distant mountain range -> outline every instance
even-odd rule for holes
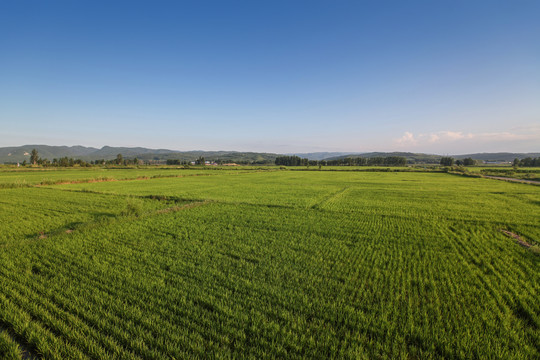
[[[284,155],[294,156],[298,156],[302,158],[306,158],[310,160],[323,160],[327,159],[338,158],[348,156],[359,156],[360,153],[354,153],[354,154],[346,152],[314,152],[310,153],[288,153]]]
[[[370,152],[366,153],[328,152],[317,152],[313,153],[299,153],[289,154],[312,160],[336,160],[351,157],[353,158],[358,157],[368,158],[379,157],[398,156],[407,158],[408,161],[414,163],[438,163],[442,155],[436,154],[415,153],[407,152]],[[514,153],[500,152],[498,153],[477,153],[457,155],[443,155],[445,156],[450,156],[456,159],[474,158],[475,160],[499,162],[511,162],[516,158],[521,159],[529,157],[540,157],[540,153]]]
[[[90,147],[76,146],[25,145],[17,147],[8,147],[0,148],[0,163],[15,163],[29,160],[32,149],[36,149],[38,153],[39,157],[50,160],[66,157],[88,161],[101,160],[110,160],[115,159],[119,153],[125,158],[130,159],[136,158],[146,161],[161,161],[171,159],[177,159],[183,161],[195,161],[201,156],[208,160],[220,160],[228,162],[246,162],[263,164],[264,163],[273,163],[278,154],[250,152],[222,151],[180,151],[164,149],[153,149],[138,147],[115,147],[105,146],[100,149]]]
[[[171,159],[177,159],[183,161],[193,161],[202,156],[207,160],[220,160],[228,162],[272,163],[279,154],[270,153],[224,151],[179,151],[164,149],[153,149],[138,147],[115,147],[105,146],[100,149],[90,147],[76,146],[23,145],[25,146],[0,148],[0,163],[13,163],[29,161],[31,149],[36,149],[40,157],[50,160],[57,158],[68,157],[90,161],[103,159],[108,160],[114,159],[119,154],[128,159],[136,158],[147,161],[151,160],[160,161]],[[442,155],[404,152],[380,152],[358,153],[336,152],[314,152],[312,153],[295,153],[286,155],[294,155],[312,160],[334,160],[347,157],[363,157],[367,158],[376,157],[399,156],[405,157],[410,163],[438,163]],[[521,159],[528,157],[540,157],[540,153],[474,153],[476,154],[450,155],[457,159],[461,159],[470,157],[476,160],[509,162],[516,158]]]

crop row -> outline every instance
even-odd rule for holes
[[[438,174],[320,173],[281,172],[277,173],[251,173],[195,178],[158,179],[117,183],[74,184],[34,189],[2,189],[10,213],[1,215],[9,222],[27,212],[46,224],[50,212],[50,229],[64,228],[71,223],[92,221],[92,211],[105,208],[112,216],[100,226],[79,226],[72,232],[52,232],[46,238],[21,241],[36,230],[19,227],[0,254],[0,325],[9,331],[0,336],[0,350],[17,354],[20,341],[36,355],[49,359],[77,358],[148,359],[199,357],[238,358],[533,358],[540,355],[539,256],[515,244],[498,230],[504,226],[533,238],[538,232],[538,190],[534,187]],[[214,200],[195,207],[188,207],[172,212],[158,212],[166,203],[137,197],[148,216],[121,217],[128,195],[171,197]],[[83,185],[96,192],[77,192]],[[31,225],[31,216],[21,223]],[[12,246],[18,238],[22,246]]]
[[[259,350],[273,338],[286,355],[331,354],[337,346],[355,354],[370,336],[375,336],[375,346],[361,351],[380,356],[392,356],[404,351],[421,353],[425,344],[433,340],[441,349],[431,349],[432,354],[456,354],[452,344],[465,355],[474,355],[474,348],[491,347],[492,354],[507,355],[503,346],[518,342],[522,347],[534,333],[529,331],[523,314],[516,316],[515,311],[525,312],[535,324],[534,314],[539,309],[533,302],[539,291],[523,278],[503,280],[509,272],[498,275],[489,283],[483,282],[472,260],[460,257],[458,249],[447,251],[454,256],[436,256],[417,244],[406,245],[405,239],[396,236],[386,245],[382,239],[343,245],[349,239],[322,237],[290,229],[245,231],[241,225],[228,230],[221,228],[219,242],[212,243],[221,222],[209,220],[231,211],[231,206],[216,204],[190,210],[188,219],[183,213],[161,215],[157,218],[133,224],[133,229],[126,230],[121,226],[109,226],[106,235],[100,230],[92,230],[78,236],[63,235],[61,239],[44,241],[40,247],[40,257],[24,254],[33,263],[27,272],[8,267],[2,273],[5,296],[50,333],[61,339],[59,347],[76,354],[69,344],[88,357],[106,356],[159,358],[166,354],[182,355],[173,349],[178,348],[198,353],[191,345],[198,344],[201,351],[232,352],[235,348],[257,356],[264,356]],[[258,224],[279,220],[274,209],[247,209]],[[467,347],[443,338],[453,333],[464,335],[464,323],[471,343]],[[520,305],[498,301],[491,293],[508,294],[508,299],[517,298]],[[253,328],[254,350],[247,342],[245,331],[251,320]],[[501,325],[513,331],[505,334],[508,342],[497,340]],[[316,222],[311,210],[302,214],[303,221]],[[176,237],[162,233],[156,236],[152,228],[165,228]],[[388,336],[405,336],[400,340],[384,341],[385,332]],[[99,245],[84,242],[89,236],[100,240]],[[320,341],[311,345],[302,335],[308,335]],[[490,327],[491,337],[483,338],[485,326]],[[288,212],[288,217],[298,221],[302,219]],[[197,218],[202,229],[192,226]],[[534,264],[523,262],[525,269]],[[431,268],[441,262],[440,268]]]

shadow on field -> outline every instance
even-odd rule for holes
[[[92,212],[89,214],[93,217],[93,221],[98,222],[102,220],[105,220],[117,217],[117,215],[111,213],[101,212]]]
[[[0,333],[4,333],[15,342],[16,342],[19,349],[19,354],[23,360],[38,360],[37,352],[34,346],[30,344],[21,336],[14,332],[12,327],[6,322],[0,320]]]
[[[518,301],[512,309],[514,314],[517,318],[521,319],[524,324],[535,330],[538,330],[538,326],[531,313],[519,302]]]
[[[453,359],[458,358],[454,354],[450,353],[439,344],[438,343],[432,344],[428,341],[417,335],[407,335],[406,338],[406,342],[409,347],[416,348],[424,352],[428,353],[432,351],[442,358],[447,359]]]

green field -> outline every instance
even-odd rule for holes
[[[24,187],[32,185],[49,184],[54,184],[66,182],[110,181],[119,180],[125,180],[141,178],[153,178],[204,175],[211,175],[217,173],[211,168],[206,169],[200,167],[188,169],[183,169],[171,167],[149,168],[105,168],[94,167],[90,168],[63,168],[59,169],[51,168],[0,168],[0,188],[12,187]],[[246,168],[234,168],[230,169],[220,169],[221,172],[229,172],[246,171]],[[247,171],[253,171],[248,168]]]
[[[536,359],[540,357],[540,186],[428,172],[311,171],[238,169],[224,170],[196,169],[92,169],[59,171],[0,171],[0,358],[89,359],[277,358],[420,359]],[[521,245],[500,231],[506,230],[520,236]]]

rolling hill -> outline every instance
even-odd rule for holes
[[[40,157],[46,159],[50,160],[63,157],[78,158],[86,161],[115,159],[119,153],[125,158],[131,159],[136,158],[147,161],[163,161],[171,159],[176,159],[182,161],[194,161],[200,157],[204,157],[208,160],[219,160],[227,162],[247,162],[260,164],[273,162],[278,154],[268,153],[225,151],[180,151],[164,149],[152,149],[140,147],[117,147],[105,146],[100,149],[90,147],[76,146],[25,145],[17,147],[8,147],[0,148],[0,162],[5,164],[29,161],[31,149],[36,149]]]
[[[105,146],[100,149],[90,147],[76,146],[24,145],[16,147],[6,147],[0,148],[0,163],[6,164],[29,161],[31,149],[36,149],[40,157],[49,160],[56,158],[68,157],[88,161],[114,159],[119,154],[128,159],[136,158],[147,161],[162,161],[169,160],[194,161],[200,157],[210,160],[219,161],[264,164],[274,163],[275,158],[282,154],[251,152],[225,151],[181,151],[165,149],[152,149],[141,147],[117,147]],[[407,158],[409,163],[420,163],[435,164],[439,162],[442,155],[405,152],[379,152],[357,153],[335,152],[315,152],[311,153],[301,153],[289,154],[312,160],[335,160],[350,157],[361,157],[368,158],[377,157],[400,156]],[[498,153],[481,153],[457,155],[450,155],[458,160],[470,157],[476,160],[512,162],[515,158],[522,159],[528,157],[540,157],[540,153],[513,153],[502,152]]]

